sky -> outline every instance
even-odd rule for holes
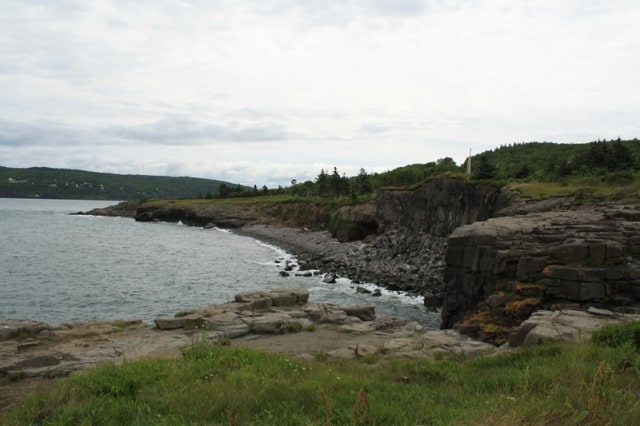
[[[114,173],[204,177],[259,187],[289,186],[291,181],[313,180],[323,169],[355,176],[362,167],[370,173],[451,157],[461,165],[467,156],[516,142],[584,143],[600,139],[640,137],[640,2],[636,0],[107,0],[0,0],[0,165],[8,167],[44,166]]]

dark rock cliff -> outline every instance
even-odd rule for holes
[[[441,305],[444,291],[443,273],[445,264],[446,237],[458,226],[489,218],[498,210],[506,205],[506,199],[499,187],[483,184],[471,183],[464,179],[441,176],[425,183],[415,190],[388,190],[379,192],[376,204],[376,221],[378,225],[378,237],[363,248],[363,255],[342,266],[345,274],[365,280],[374,281],[389,288],[416,292],[425,295],[425,305],[436,307]]]
[[[237,228],[256,219],[249,211],[241,215],[234,212],[204,210],[197,208],[187,208],[169,205],[160,207],[141,207],[136,211],[135,220],[143,222],[155,221],[172,222],[177,222],[181,221],[185,224],[195,226],[215,226],[223,228]]]
[[[430,181],[412,191],[380,191],[377,200],[377,221],[384,230],[389,227],[398,228],[405,228],[410,231],[421,232],[439,237],[447,237],[459,226],[488,219],[494,215],[496,211],[506,206],[507,201],[499,187],[485,184],[472,183],[465,180],[441,176]]]
[[[140,206],[135,213],[135,220],[145,222],[152,221],[175,222],[181,221],[185,224],[196,226],[214,226],[222,228],[238,228],[251,223],[275,223],[283,226],[300,227],[311,227],[326,228],[330,220],[330,214],[327,208],[318,203],[299,202],[251,203],[189,203],[185,204],[174,201],[166,201],[164,202],[154,202]]]
[[[593,205],[514,216],[495,218],[457,228],[448,239],[445,276],[445,296],[442,314],[442,328],[456,327],[469,334],[489,340],[505,340],[534,310],[559,306],[585,307],[594,306],[620,309],[625,306],[629,309],[640,301],[640,212],[621,206],[597,206]]]

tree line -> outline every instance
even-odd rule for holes
[[[471,157],[471,178],[477,180],[509,181],[520,180],[560,181],[572,177],[598,177],[610,183],[623,183],[634,179],[634,173],[640,171],[640,143],[637,139],[625,141],[619,139],[607,141],[601,140],[583,144],[560,144],[548,142],[534,142],[509,144]],[[405,188],[418,185],[431,178],[446,173],[466,173],[468,159],[459,165],[449,156],[433,162],[421,164],[413,164],[380,173],[369,173],[362,167],[356,176],[348,176],[334,167],[332,171],[322,169],[314,179],[301,182],[293,179],[290,186],[270,189],[265,186],[253,188],[221,184],[216,194],[208,193],[204,198],[248,197],[262,195],[286,194],[299,197],[316,197],[328,199],[373,197],[378,190],[385,188]]]
[[[636,139],[625,141],[619,139],[607,141],[600,140],[584,144],[559,144],[544,142],[534,142],[502,146],[496,150],[488,151],[472,158],[473,176],[477,179],[525,180],[560,181],[573,177],[590,177],[599,178],[605,181],[624,179],[633,181],[634,173],[640,171],[640,141]]]
[[[464,167],[457,165],[453,159],[448,157],[424,164],[412,164],[381,173],[369,173],[362,167],[356,176],[348,176],[334,167],[332,171],[321,169],[319,173],[314,179],[302,182],[292,179],[291,186],[286,187],[268,188],[264,186],[259,189],[255,184],[253,188],[221,184],[218,189],[218,193],[206,193],[200,198],[224,198],[247,197],[266,195],[286,194],[299,197],[316,197],[330,199],[343,198],[348,197],[353,198],[372,197],[380,188],[395,187],[406,187],[418,184],[431,177],[450,172],[458,173],[464,171]]]

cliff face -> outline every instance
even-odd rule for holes
[[[442,317],[442,328],[450,328],[456,325],[465,331],[486,339],[504,338],[535,310],[557,306],[583,307],[587,306],[618,307],[630,306],[640,303],[640,212],[620,206],[587,206],[570,210],[560,210],[497,218],[460,227],[453,232],[448,240],[445,275],[445,296]]]
[[[506,202],[501,196],[501,190],[495,186],[470,183],[461,179],[455,179],[442,176],[430,181],[413,191],[380,191],[377,200],[377,222],[384,229],[391,227],[404,228],[416,232],[421,232],[440,237],[446,237],[459,226],[490,218]]]
[[[362,247],[360,256],[351,258],[339,264],[337,271],[353,278],[376,282],[389,288],[419,293],[425,295],[425,305],[439,307],[442,303],[444,288],[443,274],[445,262],[446,237],[458,226],[489,218],[504,204],[505,199],[499,187],[470,183],[466,181],[443,176],[430,181],[413,191],[379,191],[375,208],[375,220],[378,226],[378,237]]]
[[[330,250],[309,258],[309,263],[325,271],[333,271],[354,279],[375,282],[385,287],[424,294],[427,306],[442,306],[442,328],[455,327],[468,334],[496,342],[504,341],[533,311],[561,306],[580,307],[594,306],[629,310],[640,305],[640,211],[622,206],[592,206],[575,207],[572,199],[551,199],[533,204],[515,203],[509,193],[496,187],[440,176],[412,191],[381,191],[375,204],[345,207],[332,214],[324,205],[299,202],[245,205],[209,204],[182,206],[177,202],[141,206],[136,213],[136,220],[182,221],[186,224],[205,225],[233,228],[256,222],[314,229],[329,229],[342,241],[360,239],[377,231],[377,237],[366,237],[362,243],[348,245],[349,253],[338,255]],[[136,206],[130,205],[115,210],[131,210]]]

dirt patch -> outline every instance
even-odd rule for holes
[[[13,380],[7,377],[0,377],[0,423],[5,423],[1,420],[5,418],[10,411],[21,403],[28,397],[37,393],[44,392],[48,390],[55,384],[58,379],[40,377],[24,378],[20,380]]]
[[[232,340],[232,345],[294,355],[311,355],[322,352],[329,352],[344,348],[365,344],[375,346],[381,346],[392,337],[383,333],[354,334],[343,332],[339,332],[329,327],[321,327],[314,331],[305,331],[280,335],[250,335],[245,337]]]

